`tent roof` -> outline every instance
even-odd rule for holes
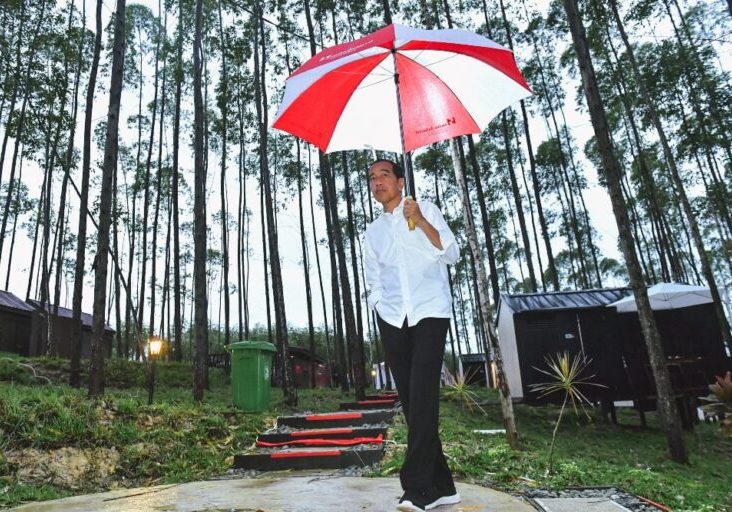
[[[463,363],[471,363],[486,362],[486,357],[484,353],[475,353],[471,354],[463,354],[459,357]]]
[[[588,290],[549,292],[522,294],[500,294],[500,304],[504,304],[515,313],[552,310],[577,309],[603,307],[632,293],[632,289],[627,287],[611,288]]]
[[[699,286],[676,283],[670,283],[662,282],[649,287],[647,291],[652,310],[660,310],[677,309],[711,303],[713,302],[710,290],[707,286]],[[637,312],[637,307],[633,293],[609,304],[608,307],[615,307],[619,313]]]

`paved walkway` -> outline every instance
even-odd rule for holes
[[[253,479],[220,480],[122,490],[25,505],[11,510],[47,512],[105,511],[236,512],[311,512],[344,511],[392,512],[402,492],[397,478],[333,477],[326,473],[308,472],[283,475],[269,475]],[[537,512],[531,505],[510,495],[480,486],[458,483],[457,488],[462,498],[462,504],[436,508],[435,512]]]

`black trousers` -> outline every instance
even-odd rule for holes
[[[455,492],[452,476],[443,453],[438,431],[440,378],[449,319],[445,318],[427,318],[409,328],[407,322],[399,329],[378,318],[378,324],[386,355],[386,362],[392,372],[400,398],[408,427],[408,445],[405,459],[400,474],[402,489],[420,490],[435,487],[443,491]]]

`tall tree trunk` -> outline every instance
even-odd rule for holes
[[[330,175],[330,162],[325,154],[319,151],[319,158],[320,176],[326,221],[326,227],[328,235],[331,270],[332,294],[331,299],[334,312],[333,317],[334,343],[337,356],[338,370],[341,388],[345,393],[350,388],[347,377],[348,372],[341,334],[341,317],[340,313],[341,303],[341,291],[337,285],[338,267],[336,256],[335,234],[337,218],[332,215],[333,209],[330,204],[331,196],[329,189],[331,180]],[[315,55],[316,51],[315,40],[309,0],[304,0],[304,5],[311,55]]]
[[[71,355],[69,384],[73,387],[80,387],[81,327],[81,307],[85,269],[86,235],[90,166],[91,136],[93,116],[93,103],[101,48],[102,26],[102,0],[97,0],[96,11],[96,31],[92,62],[86,96],[82,174],[77,241],[75,272],[72,307]]]
[[[13,222],[10,247],[8,257],[8,266],[5,285],[5,290],[9,290],[9,284],[12,266],[12,260],[16,237],[17,220],[20,214],[20,202],[21,200],[20,195],[21,187],[17,187],[16,190],[15,197],[12,210]],[[21,151],[21,155],[19,165],[18,179],[19,183],[22,183],[22,173],[24,161],[24,156]],[[59,244],[60,247],[63,244]]]
[[[229,279],[228,220],[226,185],[227,145],[228,113],[228,72],[226,54],[228,45],[223,27],[221,0],[217,3],[218,11],[218,20],[221,45],[221,69],[222,73],[220,84],[222,97],[221,108],[222,137],[221,144],[222,151],[220,184],[221,192],[221,210],[222,256],[224,291],[224,333],[224,343],[227,347],[230,342],[230,304]]]
[[[194,295],[195,311],[194,326],[195,346],[193,399],[198,402],[203,400],[207,362],[206,357],[208,345],[208,304],[206,284],[206,266],[207,262],[206,241],[207,232],[205,207],[206,195],[206,175],[204,165],[204,127],[202,85],[202,66],[203,48],[202,44],[203,0],[196,0],[195,9],[195,33],[193,46],[194,98],[194,284]]]
[[[157,245],[159,222],[159,215],[161,196],[162,192],[161,188],[162,182],[162,151],[164,139],[163,134],[165,116],[167,73],[167,62],[165,59],[163,64],[162,91],[162,95],[160,105],[160,115],[156,178],[155,191],[155,202],[153,220],[151,260],[149,335],[152,336],[156,333],[155,327],[157,262]],[[160,21],[158,18],[158,29],[157,36],[159,40],[167,37],[167,12],[166,10],[164,24],[161,32]],[[158,12],[161,13],[161,0],[158,1]],[[156,76],[157,74],[157,56],[156,58]],[[168,266],[166,264],[165,268],[167,273]],[[166,243],[166,251],[168,247]]]
[[[265,301],[267,325],[268,342],[272,343],[273,341],[270,292],[270,272],[268,266],[269,261],[268,254],[268,248],[267,230],[268,228],[265,211],[265,206],[264,179],[260,167],[260,184],[259,188],[260,202],[260,218],[263,260],[262,258],[263,268],[265,296]]]
[[[179,165],[181,104],[183,73],[182,53],[183,49],[183,0],[178,1],[178,20],[176,50],[175,88],[175,103],[173,137],[173,161],[171,191],[173,215],[173,252],[174,256],[173,275],[173,288],[174,308],[173,312],[174,334],[174,358],[178,361],[182,361],[182,318],[181,295],[183,291],[181,287],[180,264],[181,266],[180,237],[179,202],[179,177],[180,173]]]
[[[610,137],[610,133],[605,112],[599,92],[583,24],[578,9],[576,0],[563,0],[566,13],[582,78],[583,87],[595,135],[604,173],[616,220],[622,249],[638,309],[638,313],[647,347],[656,386],[659,414],[672,460],[682,463],[688,462],[677,408],[673,395],[670,378],[660,337],[650,304],[635,250],[627,209],[621,190],[621,170]]]
[[[493,238],[491,231],[491,223],[486,204],[481,177],[474,144],[471,135],[467,135],[469,159],[471,163],[483,228],[486,244],[487,254],[490,273],[490,280],[494,303],[498,304],[500,296],[500,291]]]
[[[346,153],[341,152],[344,177],[344,191],[346,199],[347,211],[347,225],[349,240],[351,263],[354,286],[354,299],[356,318],[355,320],[356,324],[356,345],[355,349],[358,353],[358,357],[356,361],[360,360],[360,371],[365,372],[361,377],[364,388],[366,384],[365,367],[365,356],[360,284],[356,251],[356,232],[352,202],[353,200],[349,177],[349,171],[347,166]],[[365,399],[365,390],[363,395]]]
[[[249,306],[248,291],[250,270],[249,259],[249,241],[250,231],[249,226],[250,214],[248,210],[247,193],[247,178],[245,170],[246,144],[244,132],[244,110],[241,99],[240,93],[237,100],[239,113],[239,142],[240,146],[239,161],[240,199],[239,236],[239,246],[244,248],[239,250],[240,255],[239,262],[241,277],[239,295],[239,315],[240,319],[239,326],[240,330],[239,341],[242,341],[242,327],[244,332],[244,339],[249,338]]]
[[[122,332],[121,309],[120,299],[121,297],[120,276],[121,270],[117,264],[117,270],[115,274],[115,343],[117,350],[117,356],[126,359],[130,356],[123,344]],[[113,189],[113,224],[112,229],[114,253],[120,255],[119,240],[119,223],[118,188],[118,174],[119,170],[117,165],[115,169]],[[57,298],[56,303],[59,303]]]
[[[333,378],[334,374],[333,369],[333,360],[330,348],[331,344],[329,327],[328,322],[327,308],[318,247],[318,240],[317,231],[314,213],[315,205],[313,195],[311,160],[311,151],[308,149],[308,186],[311,220],[311,225],[313,237],[313,243],[316,260],[316,264],[323,314],[325,334],[326,352],[328,360],[328,365],[331,388],[334,382]],[[326,211],[326,219],[330,219],[329,218]]]
[[[521,232],[523,245],[529,276],[531,291],[537,292],[537,283],[533,265],[531,248],[523,210],[522,202],[513,164],[512,150],[511,146],[506,112],[501,113],[501,122],[506,158],[506,163],[511,183],[512,190]],[[483,0],[483,10],[486,21],[486,28],[488,36],[492,38],[487,12],[487,6]],[[452,24],[447,1],[445,1],[445,8],[448,18],[448,27],[452,29]],[[531,147],[529,144],[529,150],[531,153]]]
[[[2,149],[0,149],[0,185],[2,181],[7,146],[12,130],[8,129],[11,121],[15,112],[15,107],[21,83],[28,83],[30,69],[32,65],[32,61],[28,63],[25,76],[21,79],[21,74],[23,69],[22,60],[22,47],[25,17],[25,0],[20,1],[20,18],[17,36],[16,58],[14,67],[15,71],[13,88],[11,94],[8,117],[8,121],[5,125]],[[35,42],[45,10],[45,1],[42,10],[38,18],[38,23],[31,39],[34,43],[30,46],[35,47]]]
[[[365,390],[366,380],[365,376],[363,339],[361,329],[357,327],[354,315],[354,307],[345,252],[345,246],[338,216],[338,201],[337,190],[334,168],[327,165],[326,172],[331,174],[329,187],[331,215],[334,229],[333,231],[339,269],[340,285],[342,291],[343,307],[347,345],[349,352],[349,359],[357,400],[364,400],[366,395]],[[352,213],[349,202],[348,180],[347,175],[348,171],[344,153],[342,153],[342,168],[346,182],[347,212],[349,223]],[[358,275],[355,271],[353,278],[358,300],[359,290]],[[352,243],[352,261],[355,266],[355,248]],[[334,43],[338,43],[334,17]],[[386,10],[388,8],[388,0],[384,0]],[[413,177],[410,175],[410,182],[414,183]],[[412,166],[407,167],[411,173]],[[408,154],[404,158],[411,158]]]
[[[264,189],[265,210],[267,218],[273,298],[275,313],[276,338],[280,360],[280,368],[283,391],[286,403],[292,406],[297,405],[297,392],[294,380],[289,356],[288,335],[278,241],[274,212],[274,205],[268,161],[267,144],[268,107],[266,85],[266,34],[264,28],[264,14],[258,0],[257,3],[257,29],[255,29],[255,48],[254,57],[256,86],[255,91],[259,123],[260,149],[260,167]],[[257,49],[261,43],[261,54]]]
[[[31,292],[35,267],[38,243],[38,236],[41,216],[44,206],[45,194],[41,194],[40,200],[38,203],[38,208],[35,215],[33,245],[29,275],[26,293],[26,300],[31,298]],[[46,186],[46,179],[47,177],[44,173],[44,179],[42,183],[41,190],[45,190]]]
[[[315,339],[315,335],[313,319],[312,293],[310,279],[310,265],[307,244],[307,238],[305,229],[303,199],[302,195],[303,191],[302,166],[301,159],[301,149],[300,140],[296,139],[297,174],[298,206],[302,256],[303,274],[305,286],[306,301],[308,324],[308,329],[309,345],[311,354],[310,375],[310,384],[311,388],[316,388]]]
[[[69,137],[65,155],[62,161],[62,165],[64,173],[59,200],[59,209],[57,225],[57,231],[60,242],[56,259],[56,270],[54,290],[53,311],[54,318],[58,316],[58,309],[61,298],[61,279],[63,272],[63,268],[65,249],[65,235],[66,217],[65,213],[67,189],[71,170],[78,112],[78,97],[83,64],[84,38],[80,36],[77,51],[77,58],[73,97],[72,117],[69,127]],[[82,6],[82,27],[86,22],[86,2]],[[50,342],[53,346],[57,346],[56,331],[53,330]],[[69,17],[69,28],[72,22],[73,3],[72,1]]]
[[[392,20],[391,11],[389,3],[389,0],[381,0],[383,11],[384,9],[384,21],[386,25],[392,24]]]
[[[156,40],[154,80],[154,93],[152,113],[145,165],[144,183],[143,214],[142,220],[141,269],[138,303],[137,331],[143,333],[143,326],[145,303],[145,295],[147,264],[149,259],[151,259],[151,265],[155,266],[155,254],[150,258],[148,252],[148,226],[150,199],[150,179],[153,147],[154,143],[155,127],[157,119],[159,85],[159,67],[160,45],[161,38],[160,29],[158,29]],[[153,325],[150,325],[148,335],[152,335]],[[140,76],[142,81],[143,74],[141,65],[140,72]],[[159,19],[157,22],[159,27]]]
[[[513,406],[503,365],[502,354],[495,329],[491,320],[488,288],[482,252],[478,243],[477,234],[470,206],[470,197],[466,186],[465,173],[462,160],[460,158],[456,139],[451,139],[450,144],[454,171],[460,192],[466,236],[469,242],[470,250],[475,261],[478,280],[478,300],[480,308],[480,320],[486,333],[489,337],[498,376],[498,386],[507,441],[513,449],[519,449],[519,438]]]
[[[530,172],[541,232],[547,255],[548,263],[549,277],[556,292],[560,289],[558,279],[553,253],[546,220],[543,210],[541,198],[541,187],[537,176],[536,165],[530,133],[528,119],[527,110],[525,104],[525,100],[521,100],[520,103],[528,153],[530,166]],[[509,46],[512,52],[514,51],[513,42],[510,31],[510,28],[503,0],[499,2],[506,35]],[[483,0],[483,11],[485,19],[486,27],[490,27],[488,18],[486,0]],[[537,244],[537,252],[540,250]],[[545,279],[542,275],[542,281]]]
[[[98,397],[104,393],[104,355],[106,289],[109,243],[109,233],[111,222],[112,180],[118,154],[118,135],[119,113],[124,71],[125,36],[125,20],[126,0],[117,0],[111,83],[103,166],[100,198],[94,294],[90,363],[90,373],[88,393],[90,397]]]

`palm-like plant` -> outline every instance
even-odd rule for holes
[[[732,372],[727,371],[725,377],[715,376],[716,383],[709,386],[711,394],[703,398],[708,404],[701,407],[707,416],[719,416],[721,419],[720,423],[723,434],[728,437],[732,437]]]
[[[486,411],[482,408],[478,401],[479,397],[476,392],[471,389],[468,383],[478,370],[474,368],[467,372],[460,373],[455,376],[446,371],[449,377],[445,386],[444,396],[462,403],[471,411],[476,408],[486,415]]]
[[[591,365],[591,359],[582,354],[571,356],[567,351],[544,357],[549,370],[533,367],[538,371],[552,378],[548,382],[532,384],[528,387],[539,393],[538,397],[542,398],[555,393],[564,393],[563,401],[558,418],[555,425],[550,446],[549,459],[547,474],[551,473],[553,469],[553,455],[556,437],[567,403],[571,402],[576,415],[579,415],[578,405],[589,419],[589,415],[586,411],[585,405],[592,406],[591,402],[579,388],[585,386],[607,387],[599,383],[591,382],[595,375],[582,376],[583,372]]]

